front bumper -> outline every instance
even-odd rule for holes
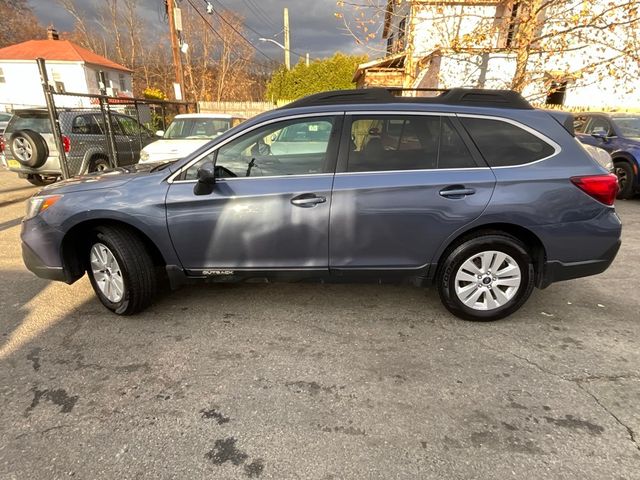
[[[23,261],[28,270],[35,274],[38,277],[50,280],[67,282],[67,278],[65,273],[63,267],[53,267],[46,265],[30,247],[23,242],[21,243]]]

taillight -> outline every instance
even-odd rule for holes
[[[62,141],[65,154],[70,152],[71,145],[71,142],[69,137],[65,135],[62,135]]]
[[[5,149],[5,144],[4,137],[0,136],[0,153],[3,153]]]
[[[572,183],[589,195],[595,199],[607,205],[613,205],[618,191],[618,181],[616,175],[612,174],[608,174],[604,175],[582,176],[571,177]]]

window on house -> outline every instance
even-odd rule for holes
[[[556,81],[552,81],[549,87],[546,98],[545,104],[550,105],[563,105],[565,98],[567,83],[567,81],[558,82]]]
[[[394,37],[392,33],[387,39],[386,50],[387,54],[391,54],[393,53],[394,41]]]
[[[0,83],[6,83],[4,73],[2,68],[0,68]]]
[[[397,50],[399,51],[404,50],[405,46],[406,28],[406,18],[404,18],[399,22],[398,29],[398,33]]]
[[[123,91],[127,91],[127,87],[125,75],[122,73],[120,73],[119,76],[120,90]]]
[[[503,48],[511,48],[515,46],[514,42],[518,27],[520,8],[520,2],[516,0],[506,0],[498,6],[496,10],[496,21],[498,25],[501,25],[501,30],[498,42],[498,47]]]
[[[59,93],[64,93],[65,91],[65,87],[60,73],[54,70],[53,72],[52,70],[52,77],[55,87],[55,91]]]
[[[519,8],[520,5],[519,2],[514,2],[512,6],[509,21],[507,28],[505,43],[506,48],[511,48],[514,44],[515,36],[517,32],[517,28]]]

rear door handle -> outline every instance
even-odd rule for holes
[[[312,193],[305,193],[307,194],[302,194],[295,197],[290,200],[293,205],[305,208],[309,208],[314,206],[318,204],[325,203],[326,201],[326,197],[316,195]]]
[[[466,196],[475,194],[475,189],[471,188],[466,188],[462,185],[453,185],[440,190],[439,194],[443,197],[448,198],[462,198]]]

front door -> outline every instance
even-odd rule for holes
[[[175,248],[184,268],[195,274],[200,270],[224,269],[243,270],[328,270],[328,237],[330,197],[342,116],[325,115],[278,121],[257,127],[226,142],[190,165],[170,185],[166,201],[168,227]],[[212,193],[204,195],[194,194],[198,166],[210,161],[215,162],[217,177]]]
[[[330,267],[334,272],[379,269],[405,271],[426,268],[441,244],[458,229],[479,216],[488,203],[495,185],[495,178],[491,170],[485,166],[469,146],[469,139],[455,117],[434,115],[375,115],[361,114],[346,119],[340,165],[335,177],[332,197],[330,235]]]

